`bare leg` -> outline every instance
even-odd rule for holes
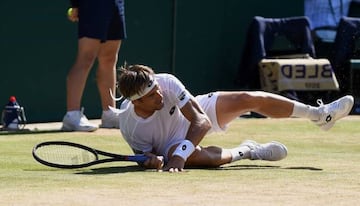
[[[78,46],[78,52],[76,60],[74,64],[70,70],[67,77],[67,111],[80,110],[81,102],[82,97],[88,75],[93,65],[100,47],[100,40],[94,39],[84,37],[84,38],[79,39]]]
[[[205,167],[218,167],[224,164],[229,163],[232,161],[232,156],[230,152],[230,150],[226,150],[219,147],[213,146],[208,147],[201,148],[199,147],[198,146],[194,153],[190,156],[186,162],[186,166]]]
[[[216,106],[217,118],[219,125],[222,127],[227,124],[234,119],[238,117],[242,114],[251,111],[273,118],[281,118],[290,117],[292,113],[294,105],[293,101],[289,99],[282,96],[270,93],[259,91],[254,92],[221,92],[218,98]]]
[[[108,106],[115,107],[115,101],[111,97],[109,92],[110,88],[112,92],[115,92],[116,74],[116,65],[118,58],[118,54],[121,44],[121,40],[109,40],[101,45],[98,56],[98,61],[99,63],[97,73],[97,83],[101,99],[102,108],[104,111],[108,110]]]
[[[230,163],[233,161],[233,156],[230,149],[225,149],[215,146],[211,146],[205,147],[197,146],[194,152],[190,155],[185,164],[185,166],[196,167],[218,167],[225,164]],[[174,151],[178,145],[173,145],[169,151],[168,155],[168,159],[170,159],[171,158]],[[241,159],[249,159],[250,157],[250,149],[249,151],[248,149],[243,151],[244,155]]]

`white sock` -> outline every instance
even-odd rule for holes
[[[250,148],[247,146],[239,146],[241,147],[237,147],[229,150],[232,156],[232,158],[231,162],[237,161],[243,159],[248,159],[250,156]]]
[[[293,101],[294,105],[292,114],[290,115],[293,117],[297,117],[306,118],[312,120],[319,120],[319,117],[320,115],[318,111],[318,108],[313,106],[307,105],[304,104],[296,101]]]

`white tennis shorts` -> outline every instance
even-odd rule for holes
[[[212,124],[212,128],[209,130],[208,134],[214,132],[221,132],[225,130],[225,128],[221,128],[218,123],[217,119],[216,110],[216,104],[219,94],[219,92],[213,92],[207,94],[199,95],[195,97],[198,102],[202,108],[209,118]]]

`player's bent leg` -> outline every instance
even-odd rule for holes
[[[216,146],[202,147],[198,146],[191,156],[188,158],[185,164],[186,167],[207,167],[211,168],[218,167],[224,164],[229,163],[231,162],[232,158],[231,153],[228,151]]]
[[[293,102],[289,99],[282,96],[270,93],[260,91],[250,92],[244,92],[241,91],[237,92],[221,92],[218,98],[216,106],[216,110],[218,121],[220,126],[224,126],[235,118],[239,116],[244,113],[252,111],[264,115],[268,117],[277,118],[281,118],[288,117],[291,115],[293,108]]]
[[[273,141],[264,144],[260,144],[254,141],[246,140],[241,144],[237,147],[232,149],[225,149],[218,147],[214,146],[204,147],[197,147],[195,151],[188,159],[185,166],[190,167],[218,167],[222,165],[243,159],[258,160],[274,161],[278,161],[284,159],[287,155],[288,151],[285,145],[279,142]]]

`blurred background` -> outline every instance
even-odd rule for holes
[[[126,23],[128,38],[124,41],[120,50],[118,66],[122,65],[125,61],[129,64],[145,64],[154,68],[156,72],[166,72],[176,74],[194,95],[214,90],[234,90],[243,89],[237,83],[237,77],[248,26],[254,16],[261,16],[271,18],[281,18],[304,15],[304,0],[276,0],[272,1],[262,0],[160,0],[125,0]],[[0,32],[0,106],[6,104],[11,95],[16,96],[20,105],[24,107],[28,122],[44,122],[61,121],[66,109],[66,90],[65,85],[67,72],[74,61],[77,45],[77,25],[67,20],[66,14],[70,4],[68,0],[56,1],[39,0],[35,1],[12,1],[6,0],[0,2],[1,13]],[[101,107],[95,80],[95,67],[91,73],[86,86],[82,103],[89,119],[100,118]]]

